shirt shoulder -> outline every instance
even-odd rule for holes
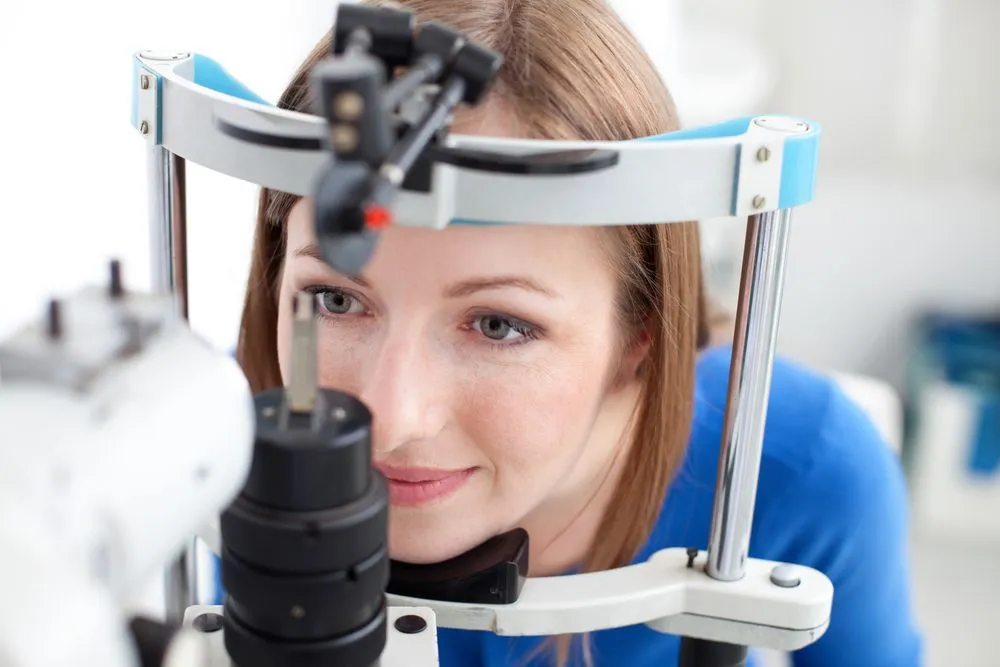
[[[895,478],[895,456],[862,410],[845,394],[831,377],[781,356],[774,361],[761,456],[752,546],[756,557],[774,557],[778,539],[768,531],[782,522],[769,520],[775,513],[808,512],[814,520],[844,510],[839,503],[849,494],[853,503],[870,502],[888,478]],[[688,448],[669,491],[661,517],[646,556],[658,548],[677,546],[706,547],[721,445],[731,363],[731,348],[717,347],[704,351],[697,363],[694,408]]]
[[[794,654],[795,667],[826,667],[844,664],[864,664],[873,667],[916,667],[922,660],[922,639],[913,616],[908,558],[908,525],[906,485],[900,462],[871,421],[833,379],[788,360],[778,358],[774,365],[750,544],[749,557],[801,564],[821,571],[833,581],[835,593],[829,629],[819,641]],[[671,546],[707,547],[729,375],[730,350],[714,348],[703,355],[698,366],[696,403],[689,450],[665,504],[650,551]]]
[[[863,418],[861,414],[853,415],[838,414],[838,409],[847,398],[831,377],[787,358],[777,357],[773,364],[764,441],[763,459],[779,462],[787,467],[801,469],[810,465],[822,445],[817,439],[831,418]],[[706,351],[699,359],[696,375],[695,409],[692,427],[692,447],[699,448],[716,437],[721,438],[731,363],[731,350],[727,347],[717,347]],[[802,440],[810,435],[810,443]]]

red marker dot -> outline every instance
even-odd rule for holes
[[[367,228],[375,230],[385,229],[392,224],[392,214],[387,208],[379,206],[369,206],[365,212],[365,224]]]

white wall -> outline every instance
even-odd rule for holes
[[[743,25],[765,46],[777,64],[777,87],[769,108],[816,119],[824,126],[816,200],[796,214],[781,329],[780,350],[820,366],[875,375],[899,385],[911,320],[926,307],[945,307],[965,311],[1000,312],[1000,94],[996,72],[1000,49],[995,30],[1000,24],[1000,4],[975,0],[844,3],[831,0],[803,3],[792,0],[753,0],[756,21],[732,21],[724,1],[704,0],[699,13],[729,26]],[[742,237],[725,224],[728,241],[742,243]]]
[[[959,178],[909,181],[886,174],[834,172],[824,177],[823,200],[803,210],[795,222],[792,240],[779,348],[784,352],[825,367],[874,375],[901,387],[912,322],[928,307],[956,312],[1000,312],[1000,188],[996,187],[997,180],[974,174]]]
[[[774,16],[784,14],[792,28],[781,45],[785,79],[777,103],[821,117],[828,127],[817,201],[803,212],[796,229],[783,340],[786,349],[823,365],[868,372],[898,383],[911,319],[926,307],[949,307],[960,311],[1000,311],[1000,123],[1000,98],[995,71],[1000,55],[995,29],[1000,25],[1000,5],[973,0],[866,3],[862,22],[854,12],[843,12],[843,3],[818,3],[821,15],[805,13],[802,3],[773,0]]]
[[[276,99],[290,75],[315,42],[333,24],[333,3],[310,0],[282,3],[271,0],[174,0],[168,12],[161,3],[120,3],[102,0],[87,2],[6,2],[0,12],[0,99],[3,103],[0,136],[6,174],[0,184],[0,337],[36,313],[48,296],[78,289],[85,282],[104,280],[107,257],[122,258],[129,283],[139,289],[149,286],[148,225],[144,145],[129,124],[131,53],[148,48],[195,51],[211,56],[267,99]],[[189,227],[192,324],[214,343],[227,348],[234,343],[252,231],[255,187],[191,165],[189,169]]]

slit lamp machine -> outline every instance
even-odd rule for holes
[[[7,610],[0,621],[0,666],[20,667],[437,667],[437,627],[450,627],[515,636],[578,633],[637,624],[681,636],[680,667],[744,666],[750,646],[792,651],[818,641],[828,624],[834,590],[828,577],[808,567],[747,558],[792,211],[813,199],[819,130],[812,121],[778,116],[753,117],[626,142],[520,140],[460,136],[447,132],[456,106],[478,104],[502,65],[502,57],[439,23],[418,26],[409,12],[343,4],[336,15],[333,52],[314,70],[315,115],[279,109],[253,94],[210,58],[190,53],[139,53],[134,56],[132,125],[148,149],[154,290],[148,294],[127,290],[119,263],[111,262],[107,283],[52,302],[40,317],[0,343],[0,551],[8,565],[0,574]],[[515,529],[443,564],[416,566],[391,561],[386,545],[389,506],[385,481],[370,466],[371,413],[356,397],[316,386],[314,321],[309,300],[302,300],[294,325],[294,361],[287,385],[254,396],[234,359],[200,340],[187,325],[185,166],[187,161],[268,188],[315,198],[315,230],[325,262],[346,275],[359,271],[370,258],[383,223],[441,229],[454,224],[620,225],[665,223],[745,215],[747,232],[725,420],[708,549],[667,548],[643,563],[601,572],[542,578],[527,577],[528,533]],[[199,604],[190,544],[198,536],[219,555],[226,596],[222,605]],[[167,572],[165,619],[132,618],[122,600],[163,571]]]

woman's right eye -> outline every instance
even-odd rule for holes
[[[364,307],[358,298],[344,291],[331,288],[314,288],[307,291],[312,293],[316,301],[316,307],[318,314],[326,316],[339,316],[360,313],[364,312]]]

